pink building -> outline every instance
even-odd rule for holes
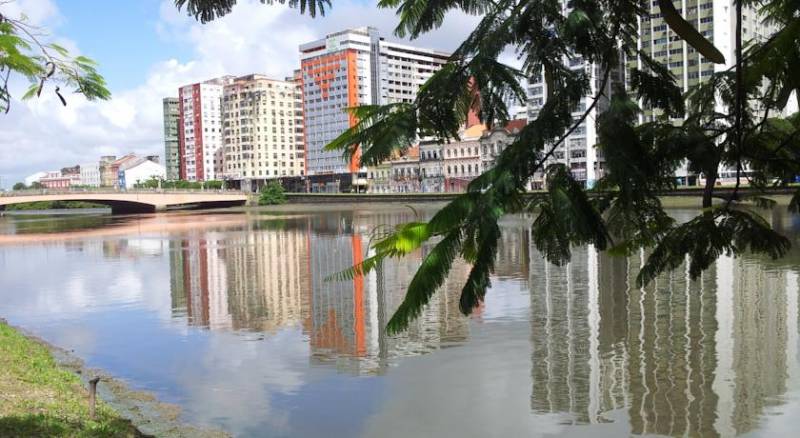
[[[179,116],[178,127],[179,159],[179,175],[181,179],[192,181],[203,181],[220,179],[224,172],[224,160],[222,110],[222,101],[224,85],[232,83],[235,79],[231,75],[186,86],[179,88]]]
[[[80,185],[80,174],[68,174],[62,175],[61,171],[48,171],[39,181],[45,188],[52,189],[67,189],[72,186]]]

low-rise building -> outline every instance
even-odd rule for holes
[[[386,193],[391,192],[391,174],[392,170],[391,165],[391,161],[387,161],[368,169],[368,192],[373,193]]]
[[[415,146],[408,149],[404,155],[391,161],[390,192],[400,193],[419,192],[421,182],[419,152],[419,146]]]
[[[461,140],[453,141],[442,146],[443,168],[445,176],[445,192],[461,192],[465,191],[468,185],[473,179],[481,174],[480,140],[481,136],[485,129],[485,125],[477,124],[461,132],[459,136]]]
[[[421,177],[420,191],[428,193],[433,192],[445,192],[445,175],[443,167],[443,159],[442,155],[443,149],[443,145],[436,140],[421,140],[419,147],[420,155],[419,162]]]
[[[47,171],[45,176],[41,177],[39,181],[45,188],[52,189],[66,189],[80,184],[80,175],[72,173],[64,175],[61,171]]]
[[[37,172],[35,173],[30,175],[25,178],[24,181],[25,185],[28,187],[32,186],[35,183],[40,183],[41,178],[45,177],[47,174],[47,172]]]
[[[527,120],[523,119],[510,120],[505,126],[495,125],[491,129],[483,132],[480,139],[480,146],[481,172],[485,171],[495,166],[499,156],[505,149],[509,145],[515,141],[518,134],[527,125]]]
[[[138,158],[134,160],[129,160],[122,164],[118,172],[118,188],[133,189],[136,185],[152,179],[166,179],[166,168],[163,166],[147,158]]]
[[[100,166],[101,178],[101,185],[105,187],[110,187],[119,188],[119,174],[120,168],[129,162],[137,159],[137,156],[133,154],[128,154],[118,159],[114,156],[105,156],[101,158]]]
[[[93,187],[99,187],[101,183],[100,165],[98,161],[93,163],[84,163],[80,165],[80,185],[84,186]]]

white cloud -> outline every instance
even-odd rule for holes
[[[282,6],[264,6],[257,0],[241,0],[230,15],[204,25],[176,9],[172,0],[162,0],[158,22],[151,30],[166,42],[178,42],[191,47],[190,53],[180,53],[175,56],[189,60],[166,59],[152,65],[141,84],[131,89],[112,89],[113,99],[107,102],[89,102],[78,95],[67,95],[68,106],[63,108],[51,90],[47,90],[40,99],[26,102],[14,101],[10,115],[0,116],[0,175],[6,187],[38,170],[52,169],[97,159],[100,155],[132,152],[163,155],[161,99],[165,96],[176,96],[179,86],[225,74],[263,73],[276,78],[283,78],[299,67],[298,45],[344,28],[371,25],[379,28],[386,39],[394,39],[391,34],[396,21],[394,11],[378,9],[374,3],[362,4],[352,0],[338,2],[327,16],[314,19]],[[414,44],[444,50],[453,50],[478,20],[476,18],[454,13],[440,29],[419,39]],[[80,46],[57,34],[61,15],[52,0],[20,0],[12,4],[15,12],[26,11],[32,22],[54,31],[53,38],[80,54]],[[19,96],[24,85],[20,83],[14,94]]]
[[[18,0],[3,4],[3,11],[4,15],[14,18],[19,18],[26,17],[29,24],[35,26],[41,26],[47,23],[52,24],[57,24],[60,20],[58,9],[54,3],[50,0]]]

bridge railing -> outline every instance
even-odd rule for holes
[[[38,196],[47,195],[58,195],[77,194],[81,195],[88,194],[194,194],[238,194],[245,195],[249,192],[231,189],[133,189],[125,190],[110,188],[80,188],[68,189],[48,188],[46,189],[31,189],[11,191],[0,191],[0,197]]]

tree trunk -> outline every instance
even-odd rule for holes
[[[712,205],[714,188],[717,180],[717,173],[716,169],[712,172],[706,172],[706,181],[703,193],[702,204],[703,209],[710,208]]]

